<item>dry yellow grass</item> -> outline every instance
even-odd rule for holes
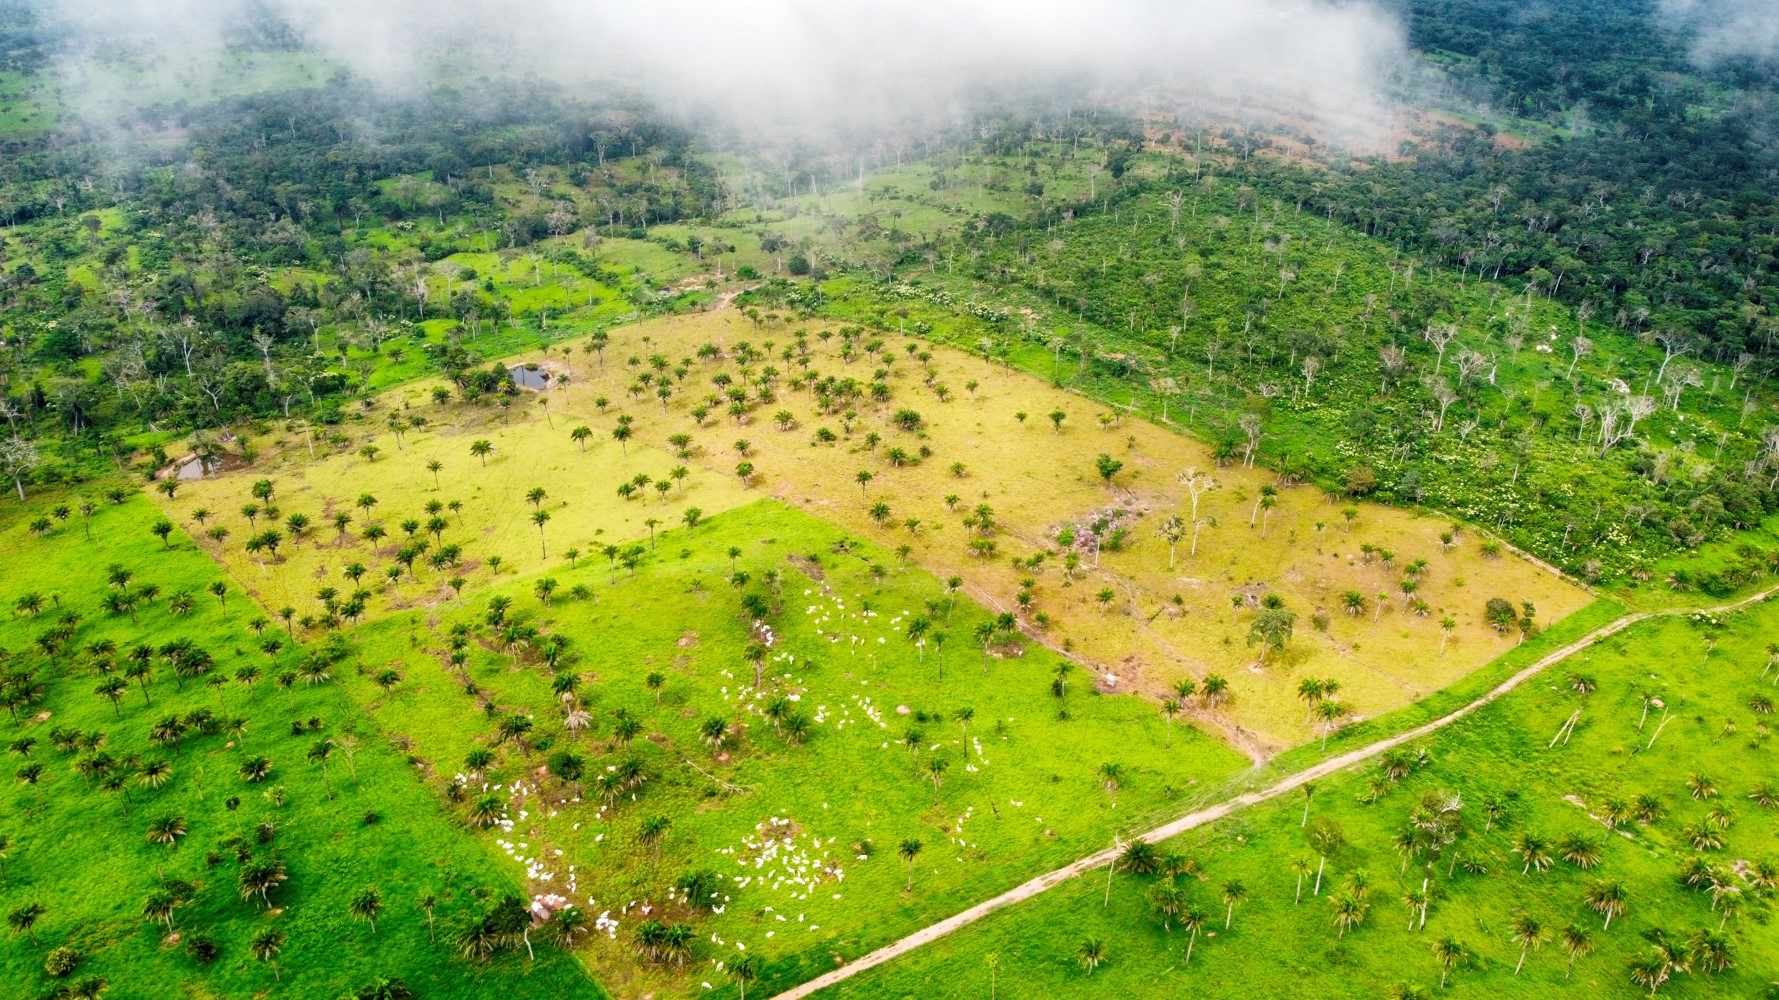
[[[1518,636],[1499,636],[1483,619],[1489,597],[1532,602],[1546,625],[1588,603],[1586,591],[1514,555],[1484,556],[1479,535],[1461,529],[1449,547],[1440,540],[1450,523],[1409,511],[1330,498],[1315,488],[1282,486],[1267,470],[1217,466],[1207,446],[1138,418],[1114,420],[1102,405],[959,352],[883,333],[884,354],[841,359],[838,335],[823,341],[809,324],[810,371],[868,381],[892,354],[889,401],[855,400],[855,416],[818,412],[814,393],[789,384],[801,365],[776,357],[795,340],[794,326],[757,327],[734,309],[620,327],[599,361],[581,341],[513,360],[545,362],[573,376],[548,392],[547,410],[525,393],[506,424],[485,409],[446,407],[447,422],[397,450],[385,434],[377,463],[347,453],[309,464],[300,448],[285,448],[280,477],[285,509],[324,510],[369,489],[391,525],[430,497],[461,497],[472,560],[500,551],[514,572],[544,566],[523,494],[536,484],[550,493],[552,547],[645,536],[649,516],[673,525],[688,504],[712,513],[762,494],[774,496],[896,548],[941,577],[961,577],[970,596],[1019,616],[1029,635],[1077,657],[1105,688],[1149,690],[1161,698],[1182,678],[1226,677],[1233,697],[1215,710],[1193,701],[1192,713],[1256,756],[1312,737],[1319,731],[1295,691],[1304,677],[1339,681],[1338,700],[1358,719],[1401,707],[1465,675],[1508,649]],[[331,545],[332,529],[318,516],[315,537],[276,572],[261,572],[233,537],[218,554],[271,604],[304,600],[355,553]],[[744,341],[775,356],[752,366],[754,377],[777,365],[777,397],[738,420],[718,404],[700,425],[690,414],[720,372],[737,375],[732,349]],[[1057,532],[1115,508],[1125,511],[1126,539],[1121,551],[1078,551],[1079,567],[1067,573]],[[1196,557],[1181,542],[1173,568],[1159,527],[1169,514],[1186,515],[1185,471],[1198,470],[1217,483],[1201,500],[1204,527]],[[1299,618],[1289,647],[1262,662],[1247,638],[1259,599],[1276,593]],[[682,461],[697,471],[672,500],[619,500],[614,487],[639,471],[656,477]],[[185,516],[200,503],[232,512],[260,470],[194,485],[173,506]],[[628,391],[657,355],[688,370],[667,404]],[[972,553],[965,518],[981,503],[993,509],[995,554]],[[1404,568],[1421,559],[1428,565],[1416,591],[1428,613],[1412,614],[1400,586]],[[431,386],[421,384],[384,397],[380,411],[424,401]],[[492,439],[497,450],[484,471],[467,451],[477,437]],[[610,434],[621,412],[635,421],[627,456]],[[437,454],[446,464],[444,490],[434,491],[423,463]],[[1109,487],[1094,468],[1100,453],[1124,463]],[[1251,526],[1263,485],[1277,488],[1276,506]],[[918,432],[898,428],[891,417],[909,407],[925,418]],[[594,430],[584,455],[569,441],[568,430],[583,423]],[[893,447],[915,456],[923,445],[931,457],[898,467],[886,457]],[[1349,614],[1341,599],[1348,590],[1365,595],[1365,613]],[[669,437],[691,434],[690,455],[677,460]],[[1036,570],[1013,564],[1040,551],[1051,553]],[[745,487],[734,474],[744,459],[757,470]],[[1029,608],[1016,603],[1026,579],[1034,580]],[[1366,546],[1392,551],[1391,562],[1363,554]],[[834,443],[814,443],[821,426],[839,435]],[[717,359],[694,357],[704,344],[722,349]],[[1059,431],[1046,416],[1054,409],[1068,414]],[[891,509],[881,522],[870,511],[880,501]],[[875,477],[862,488],[854,476],[863,469]]]
[[[637,440],[620,446],[604,427],[582,447],[568,437],[573,425],[564,413],[546,413],[539,394],[521,393],[505,416],[492,407],[430,403],[431,382],[392,391],[380,398],[363,426],[311,460],[301,432],[259,442],[263,454],[250,468],[184,484],[172,502],[156,496],[265,608],[293,607],[300,616],[320,613],[319,589],[333,586],[343,598],[354,589],[343,570],[355,562],[368,568],[361,585],[373,592],[366,616],[452,598],[448,579],[461,575],[466,596],[495,577],[489,556],[500,555],[499,575],[527,574],[565,563],[570,547],[603,564],[602,545],[648,538],[650,518],[662,529],[678,525],[689,506],[711,515],[754,499],[735,479],[690,465],[687,477],[664,497],[649,489],[645,500],[625,501],[615,493],[617,483],[640,472],[661,479],[682,462]],[[440,512],[449,524],[437,541],[462,547],[464,561],[455,569],[435,570],[416,562],[415,574],[391,582],[384,575],[405,538],[401,523],[411,518],[422,525],[416,537],[426,537],[427,502],[461,502],[461,510]],[[253,501],[252,484],[261,479],[273,480],[280,520],[301,512],[312,522],[302,539],[285,541],[275,559],[258,559],[243,548],[253,529],[240,508]],[[405,433],[400,443],[383,425],[387,413],[424,413],[428,426]],[[388,534],[373,546],[360,532],[370,523],[381,524]],[[330,520],[337,510],[355,519],[343,538]],[[478,439],[494,445],[485,462],[469,451]],[[550,512],[541,537],[531,518],[534,508]],[[205,536],[218,523],[231,531],[219,544]],[[367,492],[378,500],[368,514],[355,504]],[[212,511],[204,527],[191,522],[197,509]],[[547,495],[535,508],[526,497],[534,487]],[[379,450],[369,461],[358,450],[368,443]],[[427,467],[434,459],[443,465],[436,477]]]
[[[781,360],[779,397],[738,424],[719,407],[697,428],[687,413],[716,370],[734,372],[733,364],[698,362],[666,413],[652,400],[629,403],[624,391],[639,370],[622,362],[659,354],[677,362],[707,343],[729,350],[742,340],[780,352],[794,339],[792,328],[759,329],[736,311],[722,311],[615,330],[604,370],[588,366],[557,406],[610,427],[612,416],[596,417],[590,399],[626,400],[642,439],[663,449],[674,432],[694,436],[692,461],[731,475],[739,460],[733,442],[748,439],[759,489],[908,553],[940,577],[961,576],[972,596],[1012,612],[1024,578],[1037,580],[1030,614],[1047,613],[1052,624],[1031,633],[1092,665],[1105,685],[1165,692],[1179,679],[1221,673],[1235,695],[1217,714],[1227,736],[1261,752],[1304,740],[1317,732],[1295,692],[1301,677],[1338,679],[1340,700],[1359,718],[1400,707],[1465,675],[1508,649],[1518,636],[1500,636],[1483,619],[1488,597],[1532,602],[1546,625],[1588,603],[1586,591],[1512,554],[1486,558],[1479,535],[1461,529],[1450,547],[1440,541],[1450,522],[1380,505],[1348,503],[1309,487],[1282,488],[1263,529],[1248,525],[1261,489],[1277,479],[1263,469],[1218,468],[1207,446],[1175,432],[1135,418],[1102,426],[1103,406],[960,352],[884,334],[886,353],[896,355],[890,402],[857,401],[852,431],[835,445],[812,445],[818,426],[843,433],[843,414],[816,415],[813,394],[787,386],[796,366]],[[1014,568],[1012,558],[1057,549],[1057,529],[1118,505],[1138,511],[1123,551],[1085,557],[1071,582],[1055,556],[1035,571]],[[1179,474],[1195,467],[1218,483],[1201,501],[1201,514],[1218,524],[1204,529],[1195,559],[1182,543],[1172,572],[1159,525],[1187,505]],[[1276,592],[1299,617],[1294,639],[1263,665],[1246,641],[1255,599]],[[824,343],[812,335],[813,371],[867,380],[881,362],[861,352],[849,365],[838,356],[839,336]],[[997,556],[972,556],[963,517],[983,502],[995,511]],[[1429,565],[1416,594],[1432,609],[1424,618],[1410,613],[1399,587],[1404,568],[1418,559]],[[942,403],[904,347],[916,343],[951,398]],[[923,444],[933,452],[924,462],[895,468],[884,456],[894,446],[913,453]],[[926,419],[919,434],[899,430],[890,418],[907,406]],[[1109,489],[1093,464],[1102,452],[1125,464]],[[1365,594],[1368,610],[1354,617],[1341,604],[1348,589]],[[1391,564],[1361,555],[1366,544],[1394,552]],[[794,413],[795,425],[781,430],[772,416],[782,409]],[[893,513],[881,525],[869,512],[881,500]],[[1059,433],[1045,416],[1054,409],[1068,414]],[[1442,641],[1441,620],[1449,615],[1457,627]],[[862,489],[854,477],[861,469],[876,477]],[[1328,617],[1326,632],[1311,624],[1317,611]],[[1108,606],[1096,598],[1107,587],[1116,595]],[[1342,511],[1350,505],[1359,510],[1350,527]],[[1377,618],[1377,593],[1391,595]],[[883,439],[874,449],[865,440],[872,431]]]

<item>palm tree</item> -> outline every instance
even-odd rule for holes
[[[1559,941],[1567,957],[1565,980],[1569,979],[1576,960],[1592,951],[1593,943],[1589,932],[1575,924],[1570,924],[1559,933]]]
[[[1343,938],[1345,933],[1358,927],[1364,922],[1369,907],[1356,893],[1348,892],[1334,898],[1332,902],[1334,915],[1333,921],[1338,931],[1337,936]]]
[[[1510,932],[1510,940],[1519,945],[1521,950],[1514,971],[1515,976],[1519,975],[1530,949],[1541,948],[1547,936],[1540,921],[1522,912],[1513,919]]]
[[[168,815],[157,818],[150,823],[146,835],[148,842],[175,848],[187,832],[186,820],[181,816]]]
[[[1709,975],[1716,975],[1733,967],[1734,962],[1728,941],[1717,933],[1707,930],[1699,930],[1689,938],[1687,944],[1688,960]]]
[[[34,928],[46,911],[41,903],[33,902],[16,907],[7,914],[7,922],[10,930],[15,934],[26,933],[35,944]]]
[[[1089,976],[1105,961],[1107,949],[1103,940],[1096,936],[1090,936],[1081,940],[1076,952],[1076,958],[1078,963]]]
[[[175,911],[181,902],[173,893],[163,890],[150,893],[143,906],[143,916],[147,921],[163,923],[170,934],[173,929],[173,919]]]
[[[1645,958],[1632,961],[1629,967],[1630,977],[1635,984],[1648,990],[1652,998],[1670,978],[1673,968],[1661,955],[1652,955]]]
[[[1466,960],[1467,952],[1463,945],[1450,936],[1439,938],[1432,947],[1433,953],[1441,968],[1440,988],[1444,989],[1450,974]]]
[[[745,1000],[747,984],[758,979],[761,965],[759,957],[751,954],[731,962],[728,967],[729,974],[736,982],[739,992],[739,1000]]]
[[[1323,729],[1321,747],[1325,749],[1330,735],[1340,721],[1347,713],[1347,708],[1339,702],[1329,699],[1317,703],[1314,708],[1314,713],[1316,717],[1322,724]]]
[[[1232,880],[1225,883],[1222,890],[1222,899],[1226,905],[1226,931],[1231,927],[1233,919],[1233,911],[1237,904],[1245,898],[1247,894],[1245,887],[1240,881]]]
[[[312,744],[306,754],[307,760],[317,766],[323,779],[325,793],[331,798],[331,790],[328,786],[328,762],[334,748],[333,740],[323,737]]]
[[[486,458],[495,450],[492,442],[485,439],[479,439],[470,444],[470,453],[481,460],[482,467],[486,467]]]
[[[1201,908],[1195,904],[1188,904],[1179,917],[1180,927],[1189,933],[1189,941],[1184,960],[1184,964],[1189,964],[1196,940],[1208,920],[1208,914]]]
[[[1296,878],[1296,884],[1294,900],[1294,905],[1301,905],[1301,892],[1304,880],[1312,869],[1308,859],[1296,858],[1290,862],[1290,868]]]
[[[1628,895],[1623,884],[1619,882],[1602,880],[1592,884],[1584,891],[1584,901],[1589,908],[1605,916],[1603,928],[1609,928],[1613,919],[1625,912],[1628,906]]]
[[[936,794],[938,792],[944,774],[949,766],[949,761],[941,755],[934,755],[925,761],[922,768],[923,772],[932,783]]]
[[[258,897],[262,906],[269,906],[269,894],[288,878],[284,863],[276,858],[249,862],[242,867],[238,879],[238,890],[243,902]]]
[[[639,843],[649,848],[655,860],[659,860],[660,848],[671,825],[671,819],[664,815],[655,815],[644,819],[638,830],[637,837]]]
[[[913,870],[915,858],[922,852],[923,844],[918,838],[906,838],[898,845],[898,854],[905,863],[907,870],[907,879],[905,891],[912,891]]]
[[[115,714],[121,718],[121,711],[119,704],[123,695],[127,690],[127,682],[122,678],[115,676],[109,676],[100,681],[94,692],[104,697],[113,704]]]
[[[1524,862],[1522,874],[1526,874],[1535,869],[1542,872],[1549,868],[1553,862],[1549,848],[1543,839],[1523,830],[1516,839],[1513,848],[1513,853],[1520,855]]]
[[[1418,888],[1412,888],[1405,892],[1402,901],[1409,911],[1410,915],[1408,926],[1410,930],[1414,929],[1417,917],[1424,921],[1427,908],[1430,902],[1430,898],[1427,892]]]
[[[138,775],[138,783],[143,787],[153,789],[159,789],[170,779],[172,772],[172,765],[167,760],[156,760],[143,763]]]
[[[1159,920],[1163,923],[1164,931],[1171,932],[1173,924],[1177,922],[1190,902],[1182,887],[1172,878],[1157,882],[1148,892],[1148,900]]]
[[[579,447],[583,453],[585,450],[585,442],[591,437],[592,433],[591,429],[583,424],[572,429],[570,433],[570,437]]]
[[[348,904],[348,910],[354,918],[367,922],[372,932],[376,932],[376,921],[384,906],[380,890],[374,886],[367,886],[354,895]]]
[[[476,802],[471,811],[471,819],[473,824],[480,829],[489,829],[498,823],[505,815],[505,803],[499,796],[490,795],[484,797]]]
[[[271,966],[276,980],[281,980],[281,975],[276,960],[286,940],[286,936],[283,932],[273,928],[266,928],[255,934],[250,943],[250,952],[258,960]]]
[[[550,512],[539,509],[533,512],[530,518],[533,524],[537,527],[540,537],[540,554],[547,558],[547,544],[544,533],[544,526],[551,518]]]
[[[1307,830],[1306,837],[1310,845],[1318,854],[1318,864],[1312,895],[1319,895],[1322,878],[1328,856],[1341,848],[1344,844],[1344,837],[1338,825],[1327,819],[1318,819],[1318,825]]]

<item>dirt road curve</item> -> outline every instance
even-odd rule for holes
[[[1216,821],[1241,810],[1278,797],[1442,729],[1493,702],[1552,667],[1591,646],[1634,625],[1650,619],[1695,613],[1724,614],[1739,611],[1773,597],[1779,590],[1777,586],[1730,604],[1712,608],[1633,613],[1622,617],[1553,652],[1521,670],[1480,697],[1443,716],[1403,732],[1324,760],[1262,789],[1248,792],[1187,814],[1140,835],[1138,839],[1156,843]],[[801,1000],[985,918],[992,913],[1031,898],[1062,883],[1112,862],[1120,849],[1109,847],[1039,876],[793,988],[776,995],[776,1000]]]

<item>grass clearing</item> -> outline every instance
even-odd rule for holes
[[[159,512],[143,498],[99,507],[90,518],[91,541],[82,514],[61,522],[46,496],[0,527],[0,545],[10,554],[0,590],[9,617],[0,624],[4,671],[31,670],[43,686],[42,700],[0,720],[10,752],[0,795],[0,912],[38,904],[45,909],[28,934],[15,933],[0,946],[0,971],[10,996],[47,995],[56,988],[102,978],[116,997],[159,994],[336,996],[389,976],[427,997],[599,995],[572,959],[545,949],[528,969],[509,959],[481,968],[455,958],[454,934],[494,896],[519,886],[482,845],[464,835],[418,782],[406,758],[336,684],[282,686],[275,677],[302,664],[305,651],[286,643],[268,654],[247,624],[261,613],[236,589],[220,601],[204,589],[219,576],[216,566],[176,531],[166,547],[147,530]],[[121,679],[138,642],[156,647],[187,638],[214,657],[210,677],[178,681],[162,655],[151,658],[152,676],[128,681],[115,706],[94,688],[108,677]],[[262,907],[237,895],[242,858],[283,861],[287,877]],[[113,563],[135,571],[128,589],[159,588],[133,615],[110,614],[101,606]],[[144,902],[169,879],[185,883],[191,896],[166,926],[143,919]],[[374,930],[348,913],[348,903],[370,885],[379,889],[385,908]],[[147,841],[143,832],[162,817],[180,817],[185,833],[174,849]],[[162,720],[212,715],[169,744],[150,739]],[[63,947],[81,956],[65,979],[45,973],[46,957]],[[78,614],[70,635],[45,656],[38,638],[56,630],[64,613]],[[264,931],[283,935],[277,955],[259,961],[249,945]],[[324,738],[338,747],[324,773],[307,755]],[[244,781],[240,768],[263,756],[270,769],[264,780]],[[66,731],[93,747],[64,751],[53,734]],[[436,942],[419,902],[436,895]],[[41,539],[27,527],[40,513],[56,525]],[[217,947],[213,961],[194,957],[200,939]],[[19,602],[32,593],[43,601],[35,615]],[[171,764],[149,787],[151,765]],[[245,684],[236,672],[248,666],[259,672]]]
[[[791,328],[756,329],[740,312],[720,311],[654,321],[612,332],[606,367],[577,364],[577,375],[553,404],[560,427],[587,423],[600,439],[624,411],[633,417],[638,439],[671,451],[673,435],[689,434],[688,460],[730,474],[744,460],[756,468],[754,487],[910,555],[943,579],[957,575],[990,607],[1017,613],[1039,638],[1092,665],[1105,682],[1163,692],[1180,680],[1225,676],[1234,696],[1213,715],[1229,721],[1225,734],[1264,753],[1320,733],[1295,696],[1303,677],[1335,678],[1354,718],[1372,717],[1438,690],[1513,647],[1483,616],[1489,598],[1533,604],[1540,625],[1559,620],[1589,602],[1586,592],[1509,554],[1489,555],[1481,537],[1444,522],[1405,511],[1333,498],[1314,488],[1281,486],[1267,470],[1221,467],[1209,449],[1191,439],[946,347],[907,341],[927,362],[906,354],[889,334],[881,354],[839,358],[843,338],[811,338],[810,371],[853,378],[861,389],[893,353],[890,400],[859,399],[816,413],[817,393],[785,388],[737,421],[718,408],[699,425],[689,411],[706,401],[697,383],[718,377],[720,363],[694,360],[665,407],[628,394],[647,357],[690,358],[705,343],[733,352],[743,341],[782,350],[795,336]],[[1217,483],[1200,500],[1201,551],[1180,542],[1172,571],[1160,525],[1170,513],[1190,516],[1179,474],[1196,468]],[[1263,595],[1276,592],[1298,617],[1293,639],[1262,666],[1247,639]],[[961,524],[981,503],[994,511],[993,551],[969,545],[982,535]],[[1099,453],[1123,464],[1108,487],[1094,470]],[[902,431],[892,421],[906,407],[923,414],[919,430]],[[1401,584],[1417,561],[1426,564],[1407,595]],[[834,442],[813,444],[823,426],[834,433]],[[1065,529],[1077,539],[1067,552],[1058,539]],[[1105,520],[1095,554],[1092,525]],[[1059,432],[1045,415],[1065,413]],[[736,454],[736,440],[748,441],[750,455]],[[854,469],[873,475],[861,489]],[[1027,578],[1032,601],[1019,606]],[[1044,554],[1038,565],[1011,563]],[[1349,610],[1349,591],[1364,602]]]
[[[947,599],[941,583],[871,544],[841,544],[845,531],[764,499],[694,527],[664,533],[634,573],[597,559],[549,573],[558,588],[540,600],[535,577],[506,581],[471,602],[388,618],[353,633],[359,668],[347,686],[379,723],[398,733],[438,779],[465,773],[467,802],[496,794],[508,820],[489,834],[538,893],[562,893],[602,921],[584,955],[602,982],[619,995],[692,995],[745,954],[760,957],[765,989],[789,985],[1110,839],[1113,833],[1208,797],[1243,766],[1241,758],[1207,735],[1163,721],[1141,698],[1096,691],[1090,677],[1068,676],[1060,699],[1051,690],[1060,658],[1010,642],[989,656],[964,637],[988,615],[965,601],[937,614],[928,608]],[[700,943],[684,967],[640,959],[637,934],[648,920],[693,924]],[[701,907],[671,891],[681,876],[703,870],[719,876],[720,899]],[[757,689],[747,655],[762,633],[747,596],[765,596],[770,642]],[[907,637],[912,619],[931,614],[933,627],[920,647]],[[896,851],[910,837],[923,844],[911,874]],[[606,777],[635,767],[641,782],[603,790]],[[530,722],[522,738],[502,739],[504,719]],[[658,841],[643,833],[652,816],[671,821]],[[586,728],[569,727],[566,705],[590,714]],[[729,735],[713,744],[703,727],[722,719]],[[562,752],[575,754],[584,768],[563,777]],[[497,624],[488,617],[497,596],[509,599]],[[474,769],[465,763],[479,749],[495,757]],[[463,663],[452,665],[453,636],[462,636]]]
[[[324,615],[322,587],[347,595],[357,589],[346,568],[362,567],[356,586],[368,589],[367,615],[451,600],[450,579],[461,578],[468,595],[504,574],[535,572],[564,562],[567,550],[577,548],[590,559],[605,545],[648,537],[651,518],[672,525],[693,505],[710,515],[746,501],[749,493],[731,478],[700,469],[678,482],[670,494],[631,504],[603,486],[642,468],[664,479],[681,462],[640,442],[622,446],[603,436],[581,449],[567,439],[572,415],[542,411],[563,409],[560,390],[515,395],[510,410],[431,402],[431,383],[416,383],[381,398],[351,435],[321,442],[312,461],[306,437],[287,432],[263,441],[263,455],[252,467],[182,484],[172,500],[156,495],[248,591],[274,612],[290,606],[302,620]],[[371,430],[393,415],[426,414],[426,427],[402,433]],[[257,532],[277,529],[284,537],[277,553],[250,553],[245,545]],[[397,558],[411,537],[431,547],[409,570]],[[430,559],[452,544],[462,549],[451,566],[429,566]],[[264,479],[275,484],[271,505],[253,496],[253,486]],[[290,517],[308,519],[300,537],[290,530]],[[471,452],[478,440],[492,445],[485,459]],[[537,510],[550,514],[541,532],[531,518]],[[534,506],[526,495],[538,487],[548,494]],[[342,533],[332,520],[340,513],[352,518]],[[250,505],[259,509],[251,521],[242,511]],[[360,504],[367,494],[377,502],[368,509]],[[217,527],[229,532],[219,540],[210,536]],[[382,535],[366,537],[373,525]]]
[[[1779,935],[1771,921],[1772,888],[1756,865],[1776,863],[1776,816],[1750,797],[1779,779],[1770,755],[1770,726],[1756,699],[1772,697],[1769,643],[1779,627],[1779,605],[1770,602],[1722,621],[1669,619],[1637,626],[1420,744],[1427,758],[1395,782],[1379,766],[1323,784],[1310,800],[1310,827],[1338,832],[1318,896],[1312,891],[1319,854],[1306,837],[1303,796],[1268,804],[1162,846],[1200,861],[1203,873],[1183,881],[1188,898],[1209,915],[1188,966],[1184,958],[1187,930],[1163,930],[1147,897],[1155,880],[1118,873],[1105,907],[1100,879],[1083,879],[823,994],[836,997],[981,996],[993,975],[1004,995],[1092,996],[1160,993],[1223,996],[1385,995],[1402,985],[1454,997],[1639,996],[1646,991],[1631,979],[1632,963],[1651,959],[1657,932],[1696,955],[1700,930],[1725,942],[1734,967],[1713,975],[1697,960],[1690,972],[1670,972],[1665,996],[1756,996],[1779,972]],[[1437,857],[1406,858],[1391,842],[1427,793],[1461,797],[1462,836]],[[1610,928],[1584,900],[1591,885],[1621,882],[1629,906]],[[1335,901],[1351,897],[1364,879],[1363,922],[1343,936],[1334,924]],[[1640,795],[1652,796],[1658,818],[1602,828],[1615,802],[1635,810]],[[1601,860],[1588,871],[1554,856],[1571,835],[1595,846]],[[1516,924],[1526,916],[1540,924],[1541,940],[1517,975]],[[1106,963],[1088,976],[1075,961],[1079,943],[1094,935],[1106,942]],[[1572,924],[1588,933],[1590,947],[1570,971],[1560,932]],[[1541,841],[1555,862],[1548,871],[1525,873],[1524,834]],[[1435,943],[1449,936],[1462,954],[1443,990]],[[1247,890],[1227,930],[1222,888],[1233,880]],[[1429,878],[1429,915],[1424,929],[1409,894],[1419,892]],[[1682,879],[1697,861],[1711,866],[1708,880],[1690,889]],[[1550,739],[1578,709],[1580,718],[1567,742]],[[1299,860],[1309,864],[1301,904],[1295,903]],[[1592,694],[1577,693],[1571,675],[1592,680]],[[1491,825],[1485,814],[1494,801],[1506,809]],[[1661,699],[1644,718],[1645,697]]]

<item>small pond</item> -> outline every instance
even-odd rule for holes
[[[548,388],[552,378],[551,372],[538,366],[526,365],[520,365],[510,369],[509,374],[513,382],[521,388],[540,391]]]
[[[176,466],[175,479],[182,481],[191,481],[204,479],[214,470],[211,465],[207,465],[199,458],[194,456],[183,461]]]

